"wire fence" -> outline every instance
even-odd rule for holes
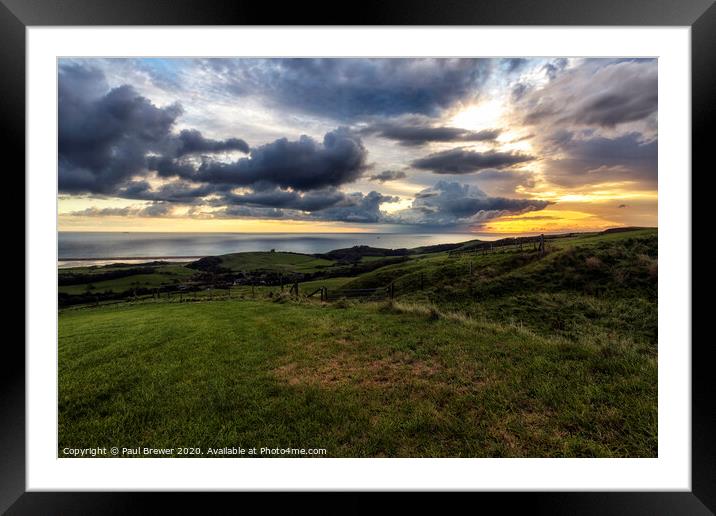
[[[425,275],[421,271],[411,284],[398,287],[394,281],[385,286],[370,288],[347,288],[323,286],[315,287],[315,280],[312,287],[303,290],[298,281],[287,283],[281,282],[280,286],[237,284],[206,285],[184,288],[174,288],[136,289],[133,294],[124,293],[122,298],[102,299],[100,295],[94,296],[88,293],[82,303],[77,303],[85,306],[92,305],[96,306],[121,303],[162,301],[179,303],[239,299],[285,298],[286,296],[296,299],[320,299],[323,303],[343,299],[380,300],[395,298],[398,288],[402,291],[424,290]],[[448,251],[448,258],[466,257],[484,254],[506,252],[534,252],[542,254],[546,252],[545,235],[541,235],[534,237],[523,237],[502,239],[494,242],[483,242],[466,249]],[[473,274],[472,260],[470,260],[468,274]]]
[[[546,249],[545,238],[544,234],[533,237],[522,237],[502,239],[494,242],[483,242],[466,249],[458,249],[447,252],[449,257],[456,257],[479,254],[481,255],[498,252],[505,252],[514,251],[521,252],[530,251],[544,253]]]

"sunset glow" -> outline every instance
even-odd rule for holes
[[[522,233],[596,230],[629,225],[657,226],[657,142],[656,61],[651,59],[307,59],[61,59],[59,81],[59,229],[66,231],[331,232],[431,232]]]

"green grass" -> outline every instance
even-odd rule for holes
[[[300,283],[302,295],[318,288],[376,288],[395,282],[397,299],[384,304],[346,300],[321,305],[316,299],[295,301],[277,287],[248,287],[232,287],[230,300],[220,289],[186,295],[197,302],[154,300],[61,310],[59,320],[59,449],[70,447],[288,447],[324,447],[332,457],[656,457],[657,449],[657,230],[643,230],[620,233],[576,236],[548,241],[548,254],[509,252],[452,256],[445,252],[430,254],[354,277],[331,278]],[[243,253],[236,259],[257,267],[316,267],[313,257],[288,253]],[[139,275],[112,281],[136,281]]]
[[[344,288],[376,288],[394,282],[396,296],[407,301],[430,304],[471,317],[526,326],[547,335],[573,336],[597,326],[610,333],[648,340],[655,348],[657,335],[657,262],[658,246],[656,230],[638,231],[558,239],[549,243],[549,251],[543,258],[534,252],[521,253],[513,251],[453,256],[442,254],[386,267],[358,276],[345,284]]]
[[[656,357],[654,351],[628,339],[603,340],[586,337],[576,341],[558,338],[546,339],[514,326],[479,322],[407,305],[331,305],[236,301],[218,301],[198,303],[152,303],[62,311],[59,321],[59,446],[142,446],[161,447],[286,446],[326,448],[329,456],[465,456],[484,457],[656,456]]]
[[[456,265],[457,261],[451,259],[445,254],[441,254],[397,264],[386,266],[359,276],[344,285],[347,288],[375,288],[387,286],[390,283],[409,276],[415,274],[416,279],[421,272],[436,270],[454,269],[457,271]]]
[[[72,267],[58,269],[59,276],[68,275],[72,273],[87,275],[97,275],[109,271],[126,270],[146,266],[143,264],[108,264],[99,266],[95,265]]]
[[[269,270],[279,272],[314,272],[323,268],[332,266],[334,262],[330,260],[317,258],[311,255],[285,252],[247,252],[224,255],[220,256],[221,262],[221,266],[236,272],[263,270]]]
[[[182,265],[165,265],[157,267],[153,273],[147,274],[137,274],[120,278],[113,279],[75,285],[64,285],[58,287],[58,292],[75,295],[85,293],[89,291],[96,292],[125,292],[135,288],[152,288],[185,282],[198,272],[187,268]],[[74,271],[79,269],[69,269]]]
[[[230,288],[232,298],[250,298],[254,296],[257,298],[275,297],[284,294],[288,294],[293,284],[287,283],[282,290],[280,286],[260,286],[238,285]],[[299,291],[302,296],[307,296],[319,288],[324,287],[331,289],[339,288],[344,284],[353,278],[348,277],[335,277],[309,281],[299,283]],[[209,293],[206,291],[195,293],[191,293],[189,297],[208,297]],[[227,295],[216,289],[212,295]],[[318,294],[315,295],[320,298]]]
[[[621,242],[625,240],[634,239],[649,238],[658,236],[658,228],[647,228],[627,231],[608,233],[596,233],[577,236],[561,239],[555,239],[551,241],[557,246],[564,244],[569,245],[570,241],[574,242],[578,242],[583,245],[597,244],[607,242]]]
[[[385,256],[362,256],[360,260],[360,262],[373,262],[383,260],[387,259],[386,258]]]
[[[318,288],[323,287],[330,289],[335,289],[340,288],[353,279],[349,277],[336,277],[334,278],[328,278],[304,282],[300,284],[300,290],[302,293],[309,294]]]

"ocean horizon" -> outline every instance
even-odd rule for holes
[[[336,249],[362,245],[394,249],[449,243],[456,243],[475,239],[492,240],[505,237],[505,235],[467,233],[248,233],[104,232],[63,232],[58,232],[58,263],[60,267],[112,263],[118,261],[136,262],[149,259],[179,261],[201,257],[239,252],[264,251],[275,250],[311,254],[327,252]]]

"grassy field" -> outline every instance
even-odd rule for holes
[[[122,292],[136,288],[152,288],[180,283],[191,278],[197,272],[180,265],[165,265],[156,268],[154,272],[147,274],[138,274],[119,278],[100,281],[96,281],[75,285],[60,285],[58,288],[59,293],[74,294],[78,294],[89,291],[106,292]],[[96,271],[88,271],[88,275],[97,274]]]
[[[259,270],[269,270],[283,272],[313,272],[322,268],[328,267],[333,265],[334,261],[313,257],[315,256],[305,254],[282,252],[246,252],[224,255],[220,256],[221,262],[221,266],[236,272]]]
[[[201,292],[192,303],[166,299],[61,310],[59,320],[59,447],[198,447],[202,449],[227,447],[323,447],[331,457],[656,457],[657,451],[657,234],[656,229],[552,239],[545,254],[515,251],[451,256],[446,252],[431,253],[353,277],[327,278],[301,283],[300,292],[305,295],[320,287],[373,288],[395,283],[396,299],[383,302],[338,301],[330,303],[291,297],[279,287],[256,287],[253,299],[250,286],[232,287],[230,299],[216,300],[216,293]],[[288,267],[312,267],[311,260],[295,260],[291,252]]]
[[[215,297],[223,295],[230,298],[247,299],[251,298],[266,299],[264,298],[275,299],[277,296],[286,295],[291,287],[291,284],[286,284],[283,289],[279,286],[257,286],[239,285],[231,287],[229,292],[224,293],[216,291],[211,294]],[[353,279],[349,277],[337,277],[303,282],[299,283],[299,291],[302,296],[311,294],[317,289],[321,287],[326,287],[330,289],[338,288]],[[202,292],[192,293],[190,297],[208,298],[210,294],[207,290]]]
[[[161,303],[69,311],[60,317],[59,376],[59,446],[149,446],[158,447],[289,446],[326,448],[330,456],[656,456],[656,356],[653,349],[632,342],[598,343],[543,338],[517,327],[456,319],[398,304],[346,306],[239,301],[222,301],[188,304]]]
[[[299,287],[304,294],[308,294],[321,287],[325,287],[331,289],[335,289],[343,287],[347,283],[353,279],[349,277],[337,277],[333,278],[329,278],[311,281],[302,282]]]

